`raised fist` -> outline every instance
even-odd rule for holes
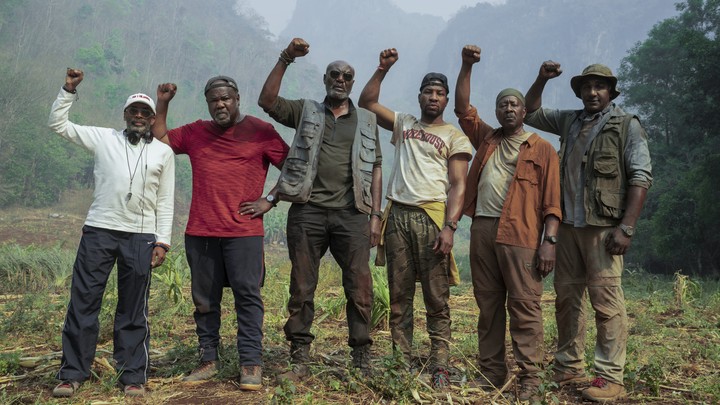
[[[550,79],[558,77],[562,74],[561,64],[557,62],[550,60],[543,62],[540,68],[539,76],[546,79]]]
[[[84,77],[84,73],[82,70],[70,68],[67,68],[66,76],[65,81],[65,86],[64,86],[67,91],[73,92],[83,79]]]
[[[461,51],[462,61],[463,64],[473,64],[479,62],[481,57],[481,50],[478,46],[472,45],[465,45]]]
[[[300,38],[294,38],[285,50],[289,57],[293,59],[297,57],[302,57],[308,54],[309,50],[309,45],[304,39]]]
[[[398,51],[394,48],[389,48],[381,51],[379,58],[379,66],[384,70],[389,70],[392,65],[399,59]]]
[[[160,101],[169,102],[175,96],[177,89],[176,84],[172,83],[164,83],[157,86],[157,101],[160,102]]]

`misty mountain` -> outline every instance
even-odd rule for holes
[[[636,43],[646,38],[649,30],[659,21],[677,14],[674,0],[646,0],[642,1],[610,0],[599,2],[568,0],[507,0],[506,4],[494,6],[482,3],[458,13],[439,36],[428,57],[428,68],[448,72],[454,82],[461,63],[460,50],[465,44],[476,44],[482,48],[481,62],[473,68],[471,101],[485,117],[494,116],[494,98],[502,88],[515,87],[524,93],[533,82],[543,61],[550,59],[562,63],[564,74],[547,85],[543,98],[544,105],[556,108],[580,108],[581,104],[570,89],[570,78],[581,73],[582,69],[593,63],[607,64],[616,75],[622,59]],[[617,86],[622,92],[622,82]]]
[[[460,49],[467,44],[476,44],[482,48],[482,60],[473,71],[471,100],[490,123],[494,123],[494,96],[503,88],[514,86],[524,93],[533,81],[542,62],[551,59],[562,63],[565,74],[548,86],[544,99],[546,105],[561,108],[579,108],[580,104],[570,90],[569,80],[589,64],[598,62],[606,64],[616,73],[621,60],[634,45],[645,38],[650,28],[658,22],[676,14],[675,0],[609,0],[602,3],[572,0],[510,0],[500,5],[480,3],[473,7],[465,7],[446,23],[439,17],[404,12],[389,0],[345,1],[323,0],[298,0],[298,5],[287,28],[280,34],[279,46],[285,46],[292,37],[304,37],[311,45],[308,61],[316,65],[321,72],[330,60],[345,59],[356,68],[355,99],[377,66],[380,51],[391,46],[398,49],[400,57],[383,84],[380,101],[392,109],[418,113],[416,94],[422,77],[428,71],[442,72],[448,76],[452,93],[460,65]],[[451,122],[456,122],[453,112],[452,94],[445,118]]]
[[[445,27],[445,21],[440,17],[402,11],[389,0],[340,1],[326,0],[298,0],[294,13],[287,27],[279,36],[280,45],[286,45],[294,37],[303,37],[310,45],[310,52],[307,56],[308,61],[316,66],[321,73],[329,63],[335,60],[346,60],[356,69],[356,80],[352,98],[356,101],[361,90],[377,66],[380,52],[387,48],[397,48],[401,56],[383,85],[381,100],[390,107],[396,109],[410,109],[411,113],[417,110],[417,91],[426,67],[429,54],[438,36]],[[317,86],[322,86],[320,76],[316,80]]]

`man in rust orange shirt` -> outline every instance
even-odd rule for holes
[[[560,199],[559,159],[552,145],[535,134],[524,130],[523,121],[526,113],[524,95],[515,89],[503,89],[497,96],[495,113],[502,127],[495,129],[480,119],[475,108],[469,104],[471,67],[480,60],[480,47],[468,45],[462,49],[462,64],[456,85],[455,108],[461,127],[477,151],[468,174],[463,213],[473,218],[471,233],[470,262],[475,296],[480,312],[478,324],[479,358],[481,377],[479,383],[483,388],[501,388],[505,382],[508,372],[505,356],[506,299],[509,316],[513,353],[519,368],[518,401],[527,401],[536,397],[540,381],[538,373],[541,369],[543,358],[543,325],[540,301],[543,289],[542,278],[554,270],[556,236],[561,216]]]

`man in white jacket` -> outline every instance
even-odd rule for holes
[[[71,397],[81,383],[90,377],[90,369],[95,353],[99,328],[98,317],[107,280],[114,265],[118,267],[118,298],[114,326],[114,357],[124,393],[129,396],[143,396],[149,365],[149,332],[147,307],[152,268],[161,265],[170,247],[174,199],[174,154],[166,144],[153,141],[150,129],[155,119],[155,103],[149,96],[140,93],[129,96],[124,107],[125,130],[78,125],[68,120],[68,113],[84,75],[81,70],[68,68],[64,84],[51,109],[48,125],[54,132],[94,154],[94,198],[86,219],[73,270],[71,293],[62,335],[63,355],[58,377],[61,382],[52,390],[55,397]]]

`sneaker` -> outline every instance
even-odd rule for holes
[[[60,383],[54,388],[52,393],[54,397],[72,397],[77,389],[79,388],[80,383],[77,381],[73,381],[67,380]]]
[[[218,361],[204,361],[187,376],[182,379],[183,382],[189,382],[207,380],[211,378],[217,374],[218,370]]]
[[[438,390],[443,390],[450,386],[449,374],[447,370],[441,367],[437,367],[433,373],[431,383],[433,389]]]
[[[591,401],[604,403],[607,402],[622,398],[627,394],[623,385],[608,381],[602,377],[596,377],[592,382],[590,387],[582,391],[582,396],[583,398]]]
[[[129,384],[124,386],[123,391],[126,396],[134,397],[138,397],[146,395],[145,394],[145,389],[143,384]]]
[[[353,348],[351,352],[352,360],[352,366],[360,370],[363,374],[367,375],[371,372],[370,355],[370,345],[365,345],[359,346]]]
[[[251,365],[247,366],[241,366],[241,372],[239,388],[242,390],[257,391],[262,389],[262,367],[259,365]]]
[[[583,372],[578,373],[574,373],[554,372],[552,378],[553,381],[560,387],[571,384],[578,384],[587,383],[588,379]]]

